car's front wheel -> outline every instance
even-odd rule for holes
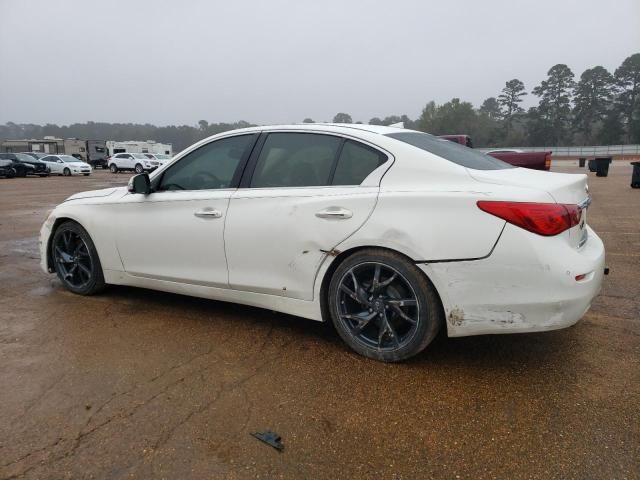
[[[435,337],[443,320],[441,304],[434,287],[418,268],[406,258],[396,253],[380,249],[365,249],[357,252],[343,261],[332,275],[328,290],[328,303],[334,326],[341,337],[353,350],[367,357],[387,362],[402,361],[420,353]]]
[[[65,287],[72,292],[83,295],[90,295],[96,293],[105,287],[105,283],[103,273],[96,249],[89,235],[83,227],[73,221],[68,221],[61,224],[54,232],[51,250],[52,258],[57,275]]]
[[[63,173],[64,176],[71,176],[71,172],[69,168],[64,168]]]
[[[144,172],[144,169],[142,165],[140,164],[136,164],[135,167],[135,173],[140,174]]]
[[[113,163],[109,166],[111,173],[118,173],[118,167]]]

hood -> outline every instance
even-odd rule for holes
[[[107,197],[114,194],[119,191],[126,194],[126,187],[119,187],[117,188],[108,188],[96,190],[81,192],[75,194],[67,198],[64,202],[74,200],[92,198]]]
[[[551,195],[557,203],[578,204],[585,200],[588,196],[587,181],[587,174],[574,174],[560,173],[520,168],[509,168],[500,170],[480,170],[466,169],[472,178],[480,182],[520,187],[544,191]]]

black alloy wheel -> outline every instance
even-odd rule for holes
[[[55,231],[52,241],[51,253],[56,272],[65,287],[75,293],[86,295],[94,293],[102,289],[105,284],[102,270],[95,246],[88,234],[78,223],[68,221],[62,224]]]
[[[393,252],[372,249],[359,252],[348,258],[336,269],[329,287],[329,304],[334,325],[344,341],[356,351],[368,357],[386,361],[398,361],[406,359],[422,351],[435,336],[442,321],[440,301],[433,286],[416,266],[403,257]]]

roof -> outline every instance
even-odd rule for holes
[[[324,123],[297,123],[299,124],[263,125],[231,130],[214,135],[208,138],[227,134],[231,132],[252,132],[274,130],[297,130],[322,131],[348,134],[354,130],[381,135],[406,131],[406,129],[396,127],[372,125],[358,124]]]

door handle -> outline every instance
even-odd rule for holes
[[[193,214],[197,217],[204,218],[221,218],[222,216],[222,212],[218,210],[212,209],[205,209],[197,211]]]
[[[339,207],[330,207],[326,209],[318,212],[314,215],[319,218],[330,219],[348,219],[353,216],[353,212],[349,210]]]

